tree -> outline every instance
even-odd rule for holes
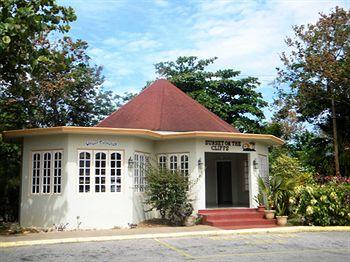
[[[279,98],[285,102],[282,108],[284,111],[293,110],[297,113],[301,121],[307,121],[312,124],[316,124],[321,130],[333,137],[333,151],[335,174],[339,175],[341,172],[339,154],[341,154],[343,174],[350,174],[349,162],[350,158],[348,150],[350,126],[350,18],[350,11],[337,7],[329,14],[320,14],[320,19],[314,24],[294,26],[294,36],[286,38],[286,44],[291,50],[289,54],[282,52],[281,59],[284,64],[284,68],[278,68],[278,83],[283,84],[279,89]],[[287,83],[291,88],[288,90],[281,88]],[[340,126],[343,128],[336,128]]]
[[[21,0],[0,0],[0,132],[5,130],[64,125],[75,125],[90,126],[96,124],[100,119],[113,111],[118,104],[114,99],[123,99],[119,97],[115,97],[111,91],[107,92],[102,89],[103,77],[101,73],[102,68],[90,64],[90,58],[86,55],[87,43],[81,40],[73,41],[70,37],[62,35],[70,30],[69,23],[76,19],[73,8],[60,6],[53,0],[37,0],[33,1]],[[20,144],[10,144],[3,142],[0,137],[0,200],[0,216],[4,219],[16,219],[18,206],[19,192],[21,148]]]
[[[174,61],[162,62],[155,64],[156,72],[159,76],[167,79],[176,86],[223,119],[237,128],[242,131],[249,132],[261,132],[262,128],[262,121],[265,117],[261,109],[268,105],[263,99],[261,94],[255,90],[259,84],[258,79],[253,77],[239,78],[240,72],[232,69],[224,69],[213,72],[207,71],[207,67],[213,64],[217,58],[203,59],[199,59],[193,55],[188,57],[179,57]]]
[[[64,33],[70,31],[69,23],[76,19],[73,8],[56,5],[56,1],[50,0],[33,1],[19,0],[1,0],[0,19],[0,94],[7,93],[9,99],[2,101],[0,106],[8,109],[6,114],[2,113],[1,118],[6,121],[5,128],[10,127],[8,123],[12,122],[12,128],[22,128],[26,126],[27,122],[26,115],[31,115],[34,109],[31,103],[30,90],[22,83],[27,81],[35,67],[41,63],[47,53],[46,49],[40,48],[34,43],[44,34]]]
[[[45,59],[32,75],[30,82],[30,89],[35,100],[37,109],[36,114],[29,116],[33,121],[29,121],[36,126],[58,126],[67,125],[90,126],[95,124],[114,110],[117,105],[113,102],[116,98],[111,91],[104,91],[102,88],[104,78],[101,74],[103,68],[90,65],[90,59],[86,52],[88,46],[86,42],[79,40],[75,42],[69,37],[64,37],[56,43],[50,43],[49,52]],[[44,37],[44,45],[47,40]]]

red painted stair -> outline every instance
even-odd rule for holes
[[[272,227],[276,226],[275,220],[265,220],[263,212],[259,212],[254,208],[227,208],[223,209],[213,209],[199,210],[198,213],[203,216],[202,223],[204,224],[216,227],[226,229],[234,229],[253,228]]]

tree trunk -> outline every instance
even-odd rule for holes
[[[339,176],[340,174],[339,155],[338,150],[338,141],[337,130],[336,115],[336,111],[334,98],[332,96],[331,100],[332,108],[332,117],[333,135],[334,153],[335,170],[336,176]]]

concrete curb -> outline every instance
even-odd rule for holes
[[[287,233],[310,232],[332,232],[336,231],[341,232],[350,232],[350,226],[318,227],[320,226],[298,226],[294,227],[287,227],[265,228],[248,229],[236,230],[223,230],[203,231],[181,232],[167,233],[145,234],[118,235],[114,236],[83,237],[53,239],[31,240],[24,241],[2,242],[0,244],[0,248],[16,247],[23,246],[42,245],[53,244],[72,243],[89,242],[93,242],[123,240],[148,239],[159,238],[188,237],[202,237],[225,236],[230,235],[253,234],[276,233]]]

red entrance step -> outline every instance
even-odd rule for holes
[[[276,220],[265,220],[263,212],[259,212],[254,208],[226,208],[224,209],[213,209],[199,210],[198,213],[203,216],[202,223],[208,225],[224,229],[236,229],[255,228],[272,227],[276,226]]]

